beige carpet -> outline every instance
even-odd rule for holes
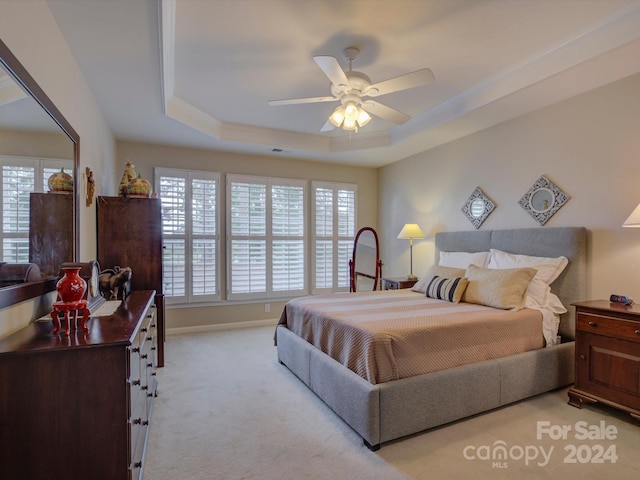
[[[332,479],[371,480],[428,479],[432,480],[538,478],[571,479],[638,479],[640,474],[640,423],[626,414],[602,406],[579,409],[567,405],[566,389],[546,394],[484,414],[385,445],[375,454],[364,447],[360,438],[276,359],[276,349],[272,346],[273,328],[269,327],[189,335],[168,336],[166,347],[166,366],[158,371],[159,391],[152,418],[144,480]],[[537,439],[537,422],[546,422],[552,432],[565,425],[571,428],[564,439],[550,440],[547,434]],[[602,424],[610,438],[577,439],[576,422],[582,422],[599,437]],[[508,456],[503,460],[484,459],[501,446],[506,447]]]

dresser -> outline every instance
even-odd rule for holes
[[[72,331],[70,336],[52,334],[53,322],[39,320],[0,341],[0,477],[4,480],[39,479],[96,480],[141,479],[150,419],[157,386],[155,371],[157,364],[157,336],[158,326],[154,302],[155,290],[131,292],[112,315],[89,318],[87,323],[88,333]]]
[[[576,303],[576,324],[575,357],[576,370],[574,387],[569,390],[569,404],[581,408],[583,403],[602,402],[630,413],[634,417],[640,419],[640,306],[634,305],[627,306],[615,304],[602,300]]]
[[[417,282],[417,280],[409,280],[405,277],[399,277],[397,278],[382,278],[381,281],[383,290],[393,290],[409,288],[413,287]]]

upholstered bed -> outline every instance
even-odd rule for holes
[[[441,252],[487,252],[492,249],[519,254],[541,257],[567,257],[568,263],[560,275],[551,285],[551,290],[569,310],[560,316],[558,333],[562,338],[562,343],[436,371],[378,383],[371,378],[367,379],[328,355],[283,324],[279,324],[276,330],[278,360],[286,366],[362,437],[369,448],[376,451],[383,443],[498,407],[573,383],[574,370],[574,314],[570,304],[586,297],[587,230],[580,227],[562,227],[485,231],[447,232],[436,234],[436,256],[441,257]]]

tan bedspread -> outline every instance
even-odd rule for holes
[[[507,311],[473,304],[458,304],[427,298],[422,294],[406,290],[366,292],[308,296],[292,300],[286,304],[279,322],[373,384],[385,382],[510,355],[544,347],[541,312],[534,310]]]

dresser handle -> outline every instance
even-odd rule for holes
[[[579,357],[580,360],[585,360],[586,358],[584,354],[580,354]]]
[[[596,326],[597,328],[597,322],[593,321],[589,321],[588,324],[590,326],[595,328]]]
[[[634,333],[639,336],[640,336],[640,330],[635,330]]]

